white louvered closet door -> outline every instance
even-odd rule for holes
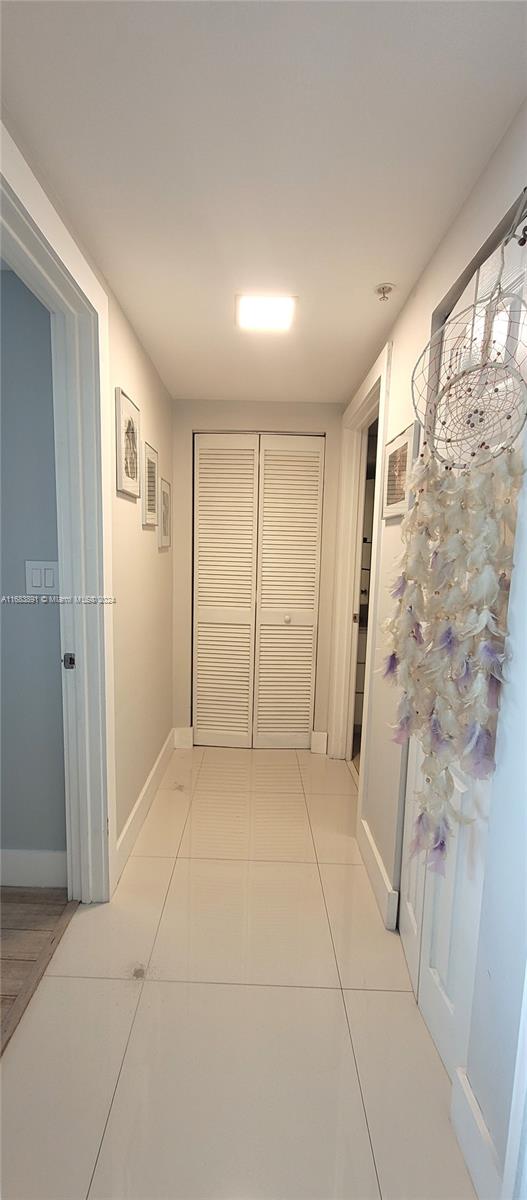
[[[195,445],[194,558],[194,608],[193,719],[195,744],[250,747],[252,743],[257,532],[259,435],[207,435],[196,435]]]
[[[316,659],[324,457],[324,437],[261,435],[260,443],[259,531],[253,747],[309,747],[312,728]]]

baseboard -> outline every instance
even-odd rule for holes
[[[348,768],[358,790],[360,780],[359,778],[359,774],[352,760],[346,760]]]
[[[390,930],[396,930],[397,924],[399,893],[392,888],[381,857],[377,848],[367,821],[362,819],[358,821],[357,836],[357,841],[375,896],[385,927]]]
[[[491,1137],[465,1071],[459,1067],[454,1074],[451,1101],[451,1120],[477,1195],[480,1200],[499,1200],[502,1182],[497,1154]]]
[[[115,882],[117,883],[129,857],[165,771],[174,748],[174,730],[172,729],[169,733],[160,751],[122,831],[117,840],[116,857],[116,871]]]
[[[184,727],[174,728],[173,733],[173,744],[175,749],[185,749],[193,747],[193,726],[189,727]]]
[[[311,741],[310,748],[312,753],[322,755],[326,755],[327,751],[327,744],[328,736],[327,732],[313,731],[311,733]]]
[[[66,851],[3,849],[1,853],[1,883],[6,886],[35,887],[67,887],[67,860]]]

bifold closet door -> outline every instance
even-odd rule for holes
[[[193,719],[195,744],[248,747],[252,745],[252,722],[253,714],[259,439],[258,435],[207,435],[195,437],[194,536],[194,576]]]
[[[324,458],[324,437],[262,435],[260,441],[259,523],[253,747],[309,747],[312,732],[316,659]]]

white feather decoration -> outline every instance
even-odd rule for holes
[[[464,772],[483,779],[492,770],[500,685],[500,667],[505,658],[505,634],[517,498],[524,474],[520,452],[514,451],[460,473],[440,470],[438,462],[423,451],[413,472],[411,486],[415,501],[403,522],[402,537],[405,547],[401,560],[402,575],[393,592],[398,596],[395,614],[384,623],[390,648],[385,674],[395,678],[402,689],[394,740],[401,744],[413,735],[419,739],[424,751],[425,790],[419,798],[420,814],[416,828],[415,849],[428,849],[436,865],[446,851],[451,821],[462,819],[453,805],[456,766],[462,758]]]

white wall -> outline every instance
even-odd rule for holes
[[[60,631],[60,616],[57,604],[2,605],[2,701],[1,705],[2,777],[2,850],[66,852],[64,760]],[[22,596],[26,593],[25,559],[56,560],[58,556],[50,314],[12,271],[1,270],[2,525],[1,594]],[[32,882],[16,876],[9,874],[9,883]]]
[[[516,575],[511,596],[510,623],[517,672],[524,676],[509,688],[501,723],[498,769],[494,781],[488,844],[488,867],[486,875],[468,1068],[468,1078],[502,1162],[506,1137],[526,953],[525,863],[526,859],[525,680],[525,652],[527,580],[518,549]],[[527,184],[527,103],[520,111],[412,293],[389,336],[393,344],[386,440],[393,438],[414,419],[410,383],[413,366],[430,336],[432,314]],[[372,752],[368,769],[363,809],[391,886],[398,889],[400,876],[400,838],[403,816],[401,779],[402,751],[392,742],[390,726],[394,724],[397,692],[383,681],[380,670],[386,650],[380,624],[393,607],[387,590],[397,572],[396,559],[401,551],[400,524],[396,521],[382,523],[379,626],[376,631],[374,671],[372,681]],[[523,562],[527,532],[524,517],[518,534]]]
[[[317,665],[314,729],[327,732],[329,669],[337,494],[342,406],[326,404],[224,404],[204,402],[176,403],[174,415],[174,487],[173,491],[174,525],[174,727],[187,727],[191,724],[192,642],[192,514],[193,432],[251,431],[262,432],[315,433],[326,435],[326,451]]]
[[[113,502],[113,583],[116,602],[114,614],[115,713],[117,808],[117,835],[121,832],[172,726],[172,671],[173,649],[172,584],[172,549],[159,550],[157,528],[143,528],[141,499],[133,500],[115,492]],[[109,295],[110,372],[112,388],[121,387],[141,409],[141,440],[147,440],[159,453],[159,476],[172,483],[172,423],[173,405],[152,364],[114,298]]]

